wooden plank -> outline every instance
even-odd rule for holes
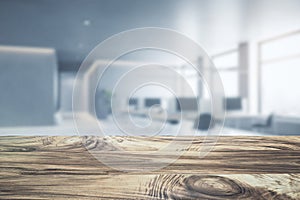
[[[300,199],[300,137],[293,136],[287,137],[220,137],[213,151],[203,158],[199,158],[200,147],[203,137],[194,138],[191,145],[184,148],[178,147],[177,151],[183,152],[182,156],[166,167],[155,171],[124,172],[113,169],[97,160],[87,149],[99,151],[112,158],[116,164],[129,165],[121,159],[116,159],[122,157],[116,149],[121,148],[126,150],[122,156],[129,156],[127,160],[145,158],[149,153],[154,152],[161,146],[173,140],[184,143],[192,138],[154,137],[149,138],[141,137],[11,137],[1,136],[0,141],[0,199]],[[173,156],[175,152],[164,152],[151,160],[152,163],[167,161]]]

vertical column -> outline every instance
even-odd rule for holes
[[[248,98],[248,71],[249,61],[248,57],[249,53],[248,43],[242,43],[240,44],[239,45],[239,56],[238,60],[239,68],[239,95],[244,98]]]
[[[239,96],[247,101],[247,110],[249,109],[248,88],[249,79],[248,75],[249,63],[249,47],[248,43],[240,43],[238,48],[239,52],[238,63],[238,69],[239,77],[238,75],[239,83]]]
[[[199,70],[201,74],[201,78],[198,74],[197,76],[198,78],[197,85],[198,93],[198,97],[199,99],[204,97],[203,88],[204,88],[203,85],[202,81],[204,74],[203,58],[201,57],[199,57],[198,60],[198,70]]]

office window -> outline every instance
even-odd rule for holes
[[[286,35],[277,39],[275,37],[274,41],[272,38],[269,42],[264,43],[261,47],[262,60],[263,62],[278,61],[283,59],[287,59],[300,56],[300,51],[299,47],[300,41],[300,30],[299,33],[294,33]]]
[[[230,97],[234,97],[239,96],[239,83],[238,54],[238,50],[233,50],[226,52],[213,56],[213,61],[215,65],[218,70],[220,76],[223,83],[225,94],[225,96]]]
[[[277,37],[260,43],[260,74],[261,72],[260,81],[260,108],[261,112],[267,114],[273,112],[283,115],[300,115],[300,106],[299,102],[300,96],[300,89],[299,91],[300,79],[299,77],[300,73],[300,31]]]

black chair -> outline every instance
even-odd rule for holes
[[[175,119],[168,119],[167,122],[173,125],[175,125],[179,123],[179,120]]]
[[[207,113],[203,113],[205,114],[200,114],[200,115],[196,120],[194,124],[194,129],[202,130],[203,131],[208,130],[210,126],[213,119],[212,118],[211,114]]]

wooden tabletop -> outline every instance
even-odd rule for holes
[[[192,138],[154,137],[149,138],[143,137],[75,137],[34,137],[0,136],[0,199],[253,199],[257,200],[262,199],[300,199],[300,137],[293,136],[259,137],[220,137],[212,150],[204,157],[198,157],[205,138],[201,137]],[[185,145],[174,145],[173,151],[159,151],[161,147],[174,142]],[[156,169],[146,168],[150,166],[156,166],[160,166]],[[144,161],[150,164],[144,166]],[[127,169],[140,169],[131,171]],[[119,165],[120,169],[114,167]]]

